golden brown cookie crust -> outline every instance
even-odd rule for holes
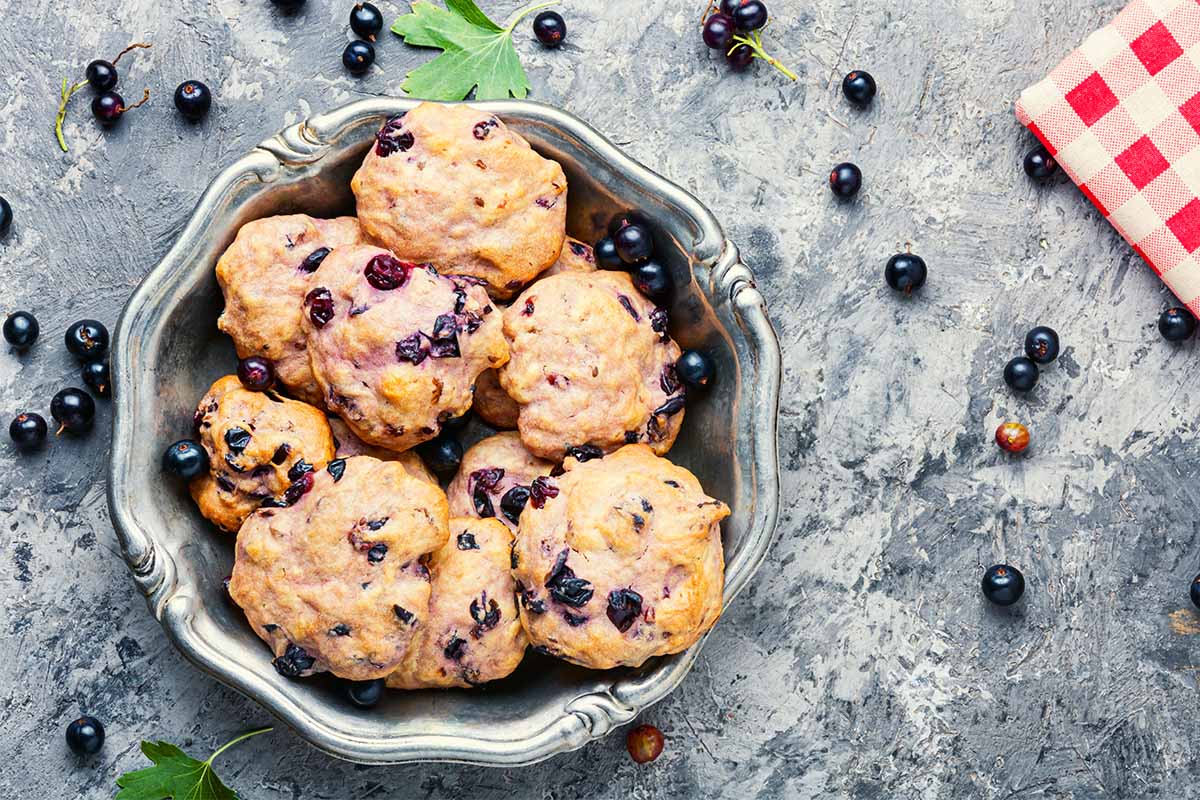
[[[466,451],[456,475],[447,488],[447,493],[451,514],[456,517],[495,518],[512,530],[516,530],[521,511],[517,509],[518,504],[522,509],[527,503],[530,486],[537,478],[549,476],[555,464],[530,454],[516,432],[503,432],[481,440]],[[504,501],[511,491],[509,502]]]
[[[511,675],[524,656],[527,640],[519,621],[510,566],[512,533],[496,520],[457,518],[450,520],[450,537],[431,557],[428,566],[433,578],[429,610],[421,626],[416,645],[410,649],[403,666],[386,678],[389,688],[407,689],[475,686]]]
[[[464,414],[471,407],[474,381],[484,369],[504,364],[508,357],[500,316],[481,285],[469,278],[437,274],[431,267],[398,261],[390,252],[370,245],[335,249],[324,262],[305,301],[302,326],[306,334],[311,366],[328,408],[342,418],[362,441],[399,452],[436,436],[445,420]],[[378,276],[384,271],[391,276],[386,284]]]
[[[582,446],[608,453],[628,443],[645,442],[660,454],[667,452],[677,436],[684,414],[684,389],[674,371],[681,350],[668,335],[666,314],[637,292],[628,273],[597,270],[590,273],[566,272],[540,280],[520,295],[504,312],[504,332],[510,346],[510,362],[498,372],[501,385],[520,407],[518,428],[529,451],[542,457],[556,460]]]
[[[405,260],[434,263],[443,271],[475,276],[487,282],[494,296],[506,298],[557,260],[565,237],[567,181],[560,165],[535,153],[526,141],[494,116],[470,106],[424,103],[385,124],[352,181],[360,222],[369,235]]]
[[[592,247],[578,240],[567,236],[557,261],[539,276],[543,278],[564,272],[592,272],[597,270]]]
[[[325,670],[350,681],[383,678],[401,664],[425,618],[430,596],[429,574],[421,559],[447,542],[448,514],[443,492],[409,475],[400,464],[358,455],[311,474],[311,489],[289,507],[260,509],[245,522],[238,537],[230,595],[244,611],[253,629],[274,650],[276,669],[291,678]]]
[[[363,234],[355,218],[316,219],[302,214],[269,217],[249,222],[241,227],[234,241],[217,262],[216,274],[225,299],[225,307],[217,326],[232,338],[239,357],[262,356],[272,360],[279,383],[291,396],[320,405],[320,392],[312,376],[300,323],[301,305],[314,271],[323,260],[322,251],[363,242]]]
[[[705,495],[693,474],[656,455],[645,445],[629,445],[605,457],[583,463],[567,458],[564,474],[555,479],[540,508],[532,503],[523,514],[514,549],[514,574],[521,597],[521,620],[533,646],[583,666],[598,669],[640,665],[653,656],[680,652],[695,643],[716,622],[722,608],[723,554],[718,522],[730,514],[726,505]]]
[[[282,397],[272,392],[252,392],[244,389],[236,376],[228,375],[215,382],[198,405],[195,419],[200,442],[210,457],[210,472],[191,481],[190,491],[202,514],[223,530],[236,533],[245,518],[266,501],[280,500],[306,464],[319,470],[335,455],[332,436],[324,414],[310,405]]]

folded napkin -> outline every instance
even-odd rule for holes
[[[1200,3],[1196,0],[1132,0],[1110,24],[1092,34],[1041,81],[1025,90],[1016,105],[1017,116],[1041,141],[1087,197],[1194,314],[1200,314],[1200,154]]]

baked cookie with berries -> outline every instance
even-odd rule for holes
[[[628,443],[644,442],[660,454],[667,452],[675,440],[684,415],[685,391],[674,370],[681,351],[667,333],[667,313],[637,292],[628,273],[608,271],[562,273],[540,280],[524,291],[504,312],[504,332],[510,346],[510,360],[499,372],[501,386],[519,406],[518,429],[527,448],[540,457],[557,460],[572,452],[608,453]]]
[[[510,567],[512,533],[495,519],[451,518],[449,539],[429,558],[428,567],[432,576],[431,599],[414,647],[410,649],[403,665],[387,677],[387,686],[400,689],[470,687],[511,675],[523,657],[528,643],[518,616]]]
[[[371,246],[340,247],[329,254],[303,302],[302,328],[305,332],[311,367],[328,409],[338,415],[365,443],[401,452],[437,435],[443,423],[470,410],[475,380],[483,370],[503,365],[509,357],[499,313],[476,278],[440,274],[431,266],[402,261],[384,249]]]
[[[352,181],[360,223],[368,234],[403,260],[434,263],[440,270],[484,279],[494,297],[508,298],[558,259],[565,239],[567,181],[559,164],[541,156],[494,115],[471,106],[424,103],[404,114],[387,120]]]
[[[229,591],[255,631],[272,648],[276,670],[290,678],[326,671],[350,680],[368,680],[385,677],[401,664],[426,620],[431,592],[430,575],[422,560],[445,543],[449,532],[447,505],[441,490],[409,475],[401,464],[361,456],[334,460],[323,469],[310,473],[305,490],[287,507],[261,509],[247,519],[239,533]]]
[[[366,444],[353,433],[343,420],[332,415],[327,420],[330,426],[334,442],[336,457],[343,458],[365,455],[384,461],[394,461],[402,465],[411,476],[436,486],[440,486],[437,479],[430,472],[418,454],[411,450],[398,452]]]
[[[247,391],[235,375],[216,380],[199,404],[193,418],[199,441],[209,455],[210,472],[190,481],[189,489],[202,514],[223,530],[236,533],[247,516],[263,505],[276,505],[288,502],[310,471],[324,467],[334,456],[333,439],[325,415],[311,405],[282,397],[272,392]]]
[[[585,463],[569,457],[564,463],[565,473],[553,480],[542,507],[529,506],[522,515],[513,553],[513,573],[517,583],[522,624],[535,648],[586,667],[599,669],[640,665],[652,657],[679,652],[694,644],[716,621],[722,609],[723,555],[719,522],[731,513],[725,504],[706,495],[696,478],[687,470],[657,456],[649,446],[638,443]]]
[[[531,455],[524,446],[518,434],[510,431],[497,434],[479,441],[467,450],[456,475],[446,490],[451,514],[456,517],[495,518],[515,532],[521,513],[529,502],[538,505],[545,500],[540,490],[556,464]]]
[[[332,249],[363,242],[362,232],[355,217],[319,219],[300,214],[269,217],[249,222],[241,227],[234,241],[217,262],[216,273],[225,301],[225,307],[217,326],[232,338],[239,357],[262,356],[272,360],[279,383],[291,396],[320,405],[320,392],[312,376],[301,326],[301,306],[312,276]]]

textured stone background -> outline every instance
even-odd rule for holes
[[[631,764],[619,735],[530,769],[501,771],[448,765],[364,768],[329,759],[281,729],[228,754],[223,773],[249,799],[727,797],[745,798],[1090,798],[1197,797],[1197,679],[1200,621],[1187,606],[1186,585],[1200,565],[1195,346],[1161,342],[1152,323],[1169,298],[1155,278],[1062,177],[1043,187],[1026,180],[1019,159],[1032,142],[1010,112],[1015,95],[1119,9],[1121,0],[772,1],[771,46],[801,77],[794,85],[764,66],[731,75],[699,43],[700,0],[566,2],[570,42],[557,53],[540,50],[523,24],[517,41],[538,98],[575,112],[709,204],[753,262],[784,344],[786,373],[780,434],[785,506],[777,545],[756,584],[728,611],[687,683],[645,717],[668,733],[668,750],[652,768]],[[78,379],[59,337],[66,324],[86,314],[113,324],[128,294],[165,251],[216,170],[284,124],[366,94],[398,93],[405,71],[429,56],[385,35],[371,75],[354,80],[339,65],[350,1],[310,0],[303,14],[283,18],[264,0],[128,0],[119,3],[0,0],[0,191],[16,208],[15,232],[0,248],[0,311],[29,307],[41,318],[44,340],[26,358],[0,351],[0,410],[45,409],[54,391]],[[95,433],[22,458],[0,443],[0,754],[0,797],[111,797],[115,775],[144,764],[137,741],[161,736],[202,754],[268,715],[190,667],[164,641],[118,558],[104,500],[108,407]],[[138,39],[156,46],[122,64],[122,90],[131,100],[147,85],[154,99],[105,134],[92,123],[86,91],[72,105],[66,130],[73,149],[63,156],[50,135],[59,81]],[[1066,352],[1027,399],[1009,394],[999,375],[1027,328],[1042,322],[1060,331]],[[986,607],[977,590],[982,567],[1000,559],[1021,566],[1030,582],[1026,600],[1010,613]],[[882,264],[907,241],[931,264],[931,280],[920,296],[901,300],[883,286]],[[103,717],[110,734],[102,756],[79,764],[62,744],[62,728],[81,710]],[[216,108],[203,125],[183,124],[169,103],[174,85],[193,76],[214,87]],[[823,184],[829,166],[847,158],[863,166],[867,186],[855,203],[837,205]],[[841,98],[837,80],[855,66],[871,70],[882,90],[871,110],[856,113]],[[1006,459],[989,440],[1002,418],[1029,423],[1035,444],[1026,458]],[[507,1],[484,6],[499,18],[516,7]],[[380,2],[391,20],[401,4]]]

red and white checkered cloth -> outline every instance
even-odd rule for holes
[[[1043,143],[1081,190],[1195,315],[1200,312],[1200,0],[1132,0],[1110,24],[1092,34],[1041,81],[1025,90],[1016,104],[1017,116]]]

